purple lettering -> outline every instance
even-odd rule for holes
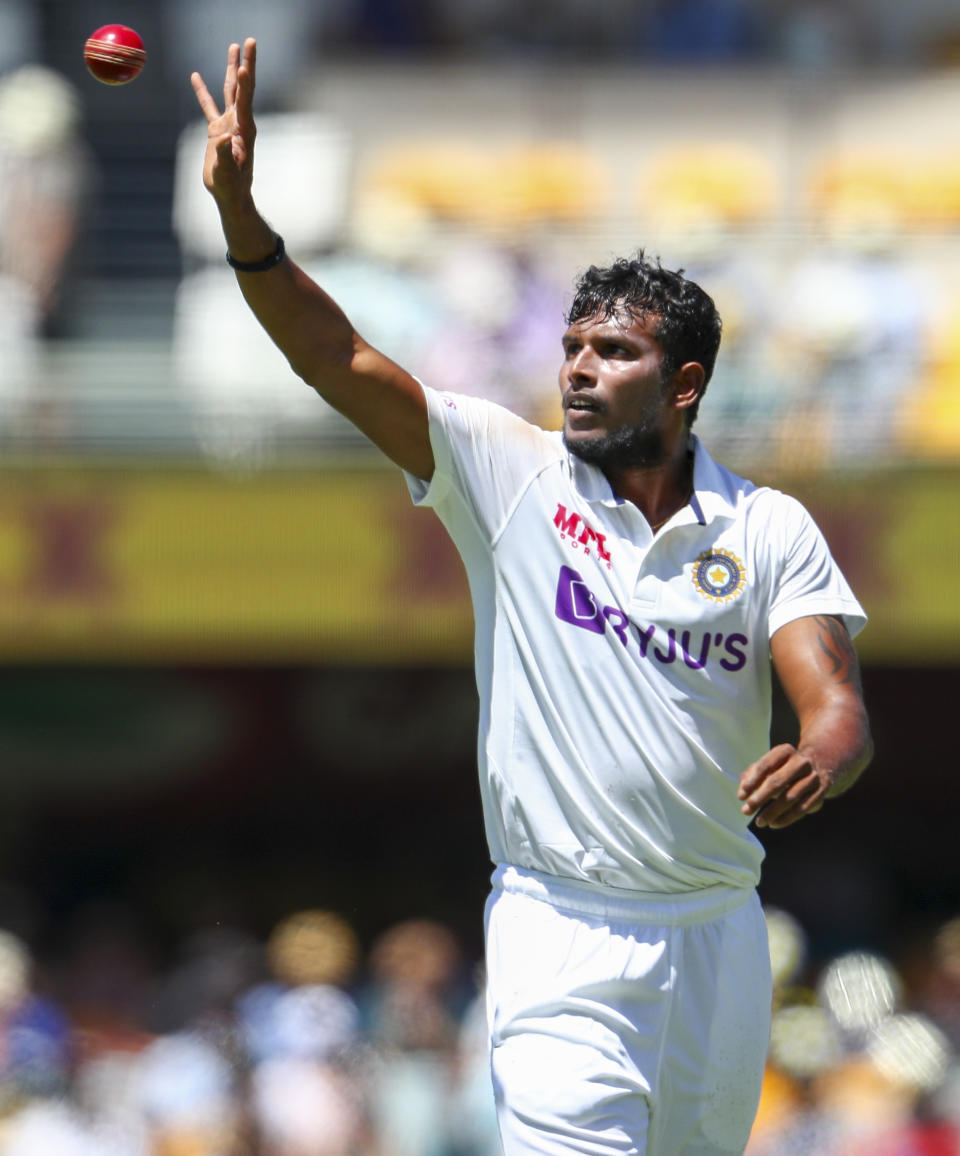
[[[746,665],[747,655],[740,647],[748,644],[748,638],[740,633],[733,633],[727,637],[724,648],[731,657],[730,659],[725,658],[720,660],[720,665],[725,669],[732,672],[740,670]]]
[[[676,630],[671,627],[668,631],[669,649],[665,655],[658,647],[655,647],[653,653],[658,660],[666,664],[674,663],[676,656]]]
[[[657,626],[653,624],[642,626],[631,622],[626,612],[614,605],[601,605],[578,571],[563,565],[560,569],[554,613],[560,620],[602,636],[608,624],[623,646],[628,647],[628,633],[631,626],[635,629],[641,659],[653,658],[663,665],[674,664],[681,654],[683,662],[690,670],[702,670],[706,667],[712,648],[723,649],[724,657],[719,658],[719,665],[729,672],[739,671],[747,665],[749,640],[745,634],[735,633],[725,636],[721,633],[706,632],[701,636],[698,649],[688,628],[679,633],[675,627],[666,631],[666,648],[656,644]]]
[[[624,647],[628,645],[627,630],[629,620],[626,614],[618,608],[613,606],[606,606],[603,610],[603,616],[610,625],[619,638]]]
[[[684,661],[689,668],[700,670],[705,666],[711,643],[711,633],[706,633],[701,644],[699,659],[695,659],[690,655],[691,634],[690,630],[683,630],[681,637],[681,645]]]
[[[646,659],[649,644],[655,630],[655,625],[651,625],[642,630],[639,626],[635,626],[639,641],[641,657]]]
[[[561,566],[557,590],[555,609],[556,617],[568,623],[602,635],[605,629],[605,621],[594,596],[586,585],[581,575],[570,567]]]

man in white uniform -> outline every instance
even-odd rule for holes
[[[640,257],[583,275],[568,319],[560,381],[564,410],[563,433],[544,432],[489,402],[432,391],[361,339],[336,304],[290,260],[252,202],[254,41],[230,47],[222,113],[197,73],[192,82],[210,127],[203,177],[216,202],[240,288],[256,316],[299,374],[405,471],[414,499],[435,508],[465,560],[476,615],[476,667],[481,709],[478,753],[486,828],[495,871],[487,915],[487,957],[493,1077],[506,1156],[626,1153],[669,1156],[743,1152],[757,1105],[769,1029],[770,976],[764,924],[756,894],[762,850],[748,823],[783,828],[848,788],[870,760],[871,746],[852,643],[865,618],[808,514],[792,498],[753,485],[715,464],[690,430],[720,345],[720,321],[710,298],[692,282]],[[799,741],[769,749],[771,659],[800,723]]]

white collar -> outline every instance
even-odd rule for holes
[[[690,504],[698,521],[705,523],[715,518],[732,518],[736,516],[737,497],[744,480],[714,461],[697,435],[690,433],[690,443],[694,453],[694,486]],[[625,501],[614,493],[609,481],[599,467],[589,464],[566,450],[567,467],[575,488],[589,502],[614,507]]]

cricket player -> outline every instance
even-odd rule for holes
[[[505,1156],[697,1156],[744,1152],[756,1108],[768,1042],[771,988],[765,926],[756,891],[763,851],[749,825],[783,828],[811,815],[854,782],[872,755],[852,637],[866,619],[811,518],[796,500],[738,477],[713,461],[691,428],[718,354],[721,323],[712,301],[698,285],[640,256],[586,271],[577,286],[559,358],[564,429],[544,432],[491,402],[430,389],[363,340],[334,301],[293,262],[253,201],[255,41],[229,47],[222,111],[198,74],[191,79],[210,128],[203,177],[219,211],[230,261],[248,305],[299,376],[352,422],[404,471],[414,500],[435,509],[465,561],[474,606],[476,675],[480,699],[478,757],[486,831],[495,871],[485,918],[492,1075]],[[798,717],[798,741],[768,749],[772,667]]]

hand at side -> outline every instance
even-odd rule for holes
[[[770,641],[774,667],[801,726],[797,744],[779,744],[752,764],[741,774],[738,792],[744,814],[754,818],[758,827],[784,828],[820,810],[825,800],[850,788],[872,758],[872,742],[861,689],[857,659],[850,636],[839,618],[827,614],[800,618],[780,628]]]

